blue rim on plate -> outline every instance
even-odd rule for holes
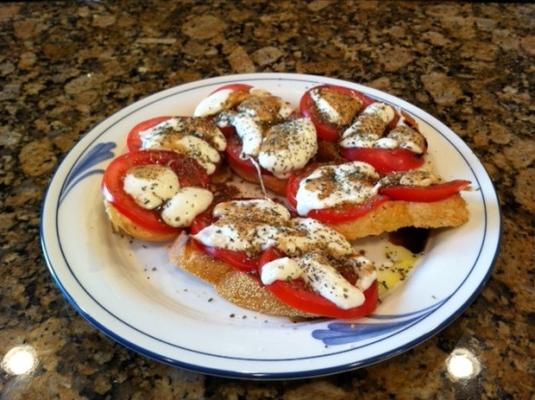
[[[378,362],[402,353],[431,337],[455,320],[475,299],[489,278],[498,253],[501,237],[501,214],[498,206],[497,213],[499,230],[493,257],[484,276],[465,303],[433,329],[389,351],[365,359],[330,367],[310,370],[286,372],[243,372],[227,369],[213,368],[163,356],[133,342],[118,334],[93,316],[90,310],[83,309],[65,286],[58,275],[47,247],[47,238],[52,232],[45,231],[45,212],[51,184],[46,192],[42,207],[42,216],[40,228],[42,249],[47,265],[56,284],[70,304],[93,326],[120,344],[128,348],[155,360],[174,366],[206,374],[235,378],[268,380],[283,379],[294,379],[339,373]],[[114,144],[99,143],[100,147],[91,158],[87,154],[96,148],[90,146],[105,133],[130,115],[158,101],[204,87],[247,81],[266,81],[273,80],[294,81],[315,85],[321,83],[326,78],[293,74],[253,74],[214,78],[186,85],[186,90],[181,86],[155,94],[118,112],[96,127],[91,132],[101,132],[88,143],[84,143],[85,147],[72,164],[62,183],[55,209],[55,232],[64,261],[77,284],[98,307],[123,324],[158,341],[162,340],[138,329],[114,314],[96,300],[74,273],[61,247],[61,240],[59,236],[58,217],[60,203],[74,186],[83,179],[94,174],[102,173],[102,169],[85,170],[113,156],[110,152]],[[410,321],[406,327],[380,339],[380,341],[399,333],[432,314],[456,294],[470,276],[478,262],[479,256],[485,245],[487,230],[487,201],[480,189],[485,218],[484,233],[476,259],[465,278],[452,294],[441,300],[427,311]],[[480,188],[480,182],[470,163],[460,149],[441,130],[447,127],[420,109],[417,117],[448,141],[449,145],[457,151],[472,172]],[[210,356],[252,361],[277,361],[296,360],[299,358],[277,359],[263,359],[232,357],[203,353]],[[67,157],[82,145],[78,144],[70,151],[56,170],[51,182],[56,180],[58,171],[63,168]],[[381,96],[381,92],[374,90],[372,96],[386,102],[390,102]],[[491,182],[493,196],[497,199],[495,188]],[[354,351],[360,347],[354,347],[340,352]],[[181,349],[195,352],[199,351],[179,346]],[[103,129],[109,119],[115,121]],[[117,115],[130,111],[117,120]],[[163,341],[166,345],[175,346],[175,344]],[[328,353],[329,357],[338,353]],[[305,360],[312,357],[301,357]],[[336,82],[343,85],[343,81]]]

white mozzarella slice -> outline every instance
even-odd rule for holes
[[[363,202],[377,194],[379,188],[379,184],[375,183],[380,177],[372,166],[366,163],[357,161],[353,161],[335,166],[331,165],[319,167],[301,181],[296,194],[297,207],[296,208],[299,215],[306,216],[311,210],[330,208],[345,203],[359,204]],[[322,181],[328,178],[329,184],[327,194]]]
[[[272,261],[263,265],[261,269],[261,280],[264,285],[269,285],[278,280],[282,280],[285,281],[289,279],[296,279],[300,277],[302,273],[302,269],[301,268],[296,261],[291,258],[287,257],[283,257]]]
[[[362,291],[347,281],[332,265],[328,264],[324,258],[315,256],[315,254],[310,254],[299,259],[298,263],[303,266],[304,272],[302,276],[306,283],[323,297],[345,310],[360,306],[364,303],[365,297]]]
[[[130,195],[138,205],[146,209],[153,209],[160,206],[167,200],[171,198],[179,189],[179,181],[177,175],[168,167],[157,165],[147,165],[130,168],[125,175],[123,181],[123,187],[126,193]]]
[[[213,200],[213,194],[209,190],[197,187],[185,187],[178,190],[178,191],[164,206],[161,215],[162,219],[169,225],[173,227],[185,227],[189,226],[195,217],[207,209]]]
[[[241,157],[245,159],[251,157],[255,157],[258,155],[262,141],[262,128],[256,123],[252,117],[239,114],[233,118],[233,124],[239,137],[241,138],[242,146]]]
[[[309,118],[302,118],[274,126],[268,131],[260,149],[258,157],[258,161],[261,166],[272,173],[278,178],[286,178],[290,172],[303,168],[316,153],[318,148],[316,131],[314,126]]]
[[[380,102],[374,102],[364,109],[363,114],[375,115],[379,117],[385,124],[389,124],[393,120],[395,116],[395,112],[393,107],[387,104]]]
[[[342,256],[351,254],[353,251],[351,244],[347,241],[343,235],[314,219],[310,218],[294,218],[292,221],[292,225],[299,230],[305,232],[308,239],[314,243],[316,247],[323,248],[325,249],[334,256]]]
[[[178,149],[182,149],[189,156],[193,158],[205,169],[208,174],[214,174],[216,167],[220,160],[220,156],[218,152],[205,141],[194,136],[188,135],[179,139],[175,142]]]
[[[233,90],[229,89],[225,89],[214,92],[210,95],[202,100],[196,107],[193,113],[193,116],[200,117],[208,116],[216,114],[224,109],[224,107],[229,97]]]
[[[235,251],[245,251],[252,247],[250,243],[233,224],[225,224],[223,225],[210,225],[204,228],[192,237],[196,240],[207,246],[215,247]]]
[[[323,117],[329,122],[333,124],[340,124],[341,120],[341,117],[337,110],[322,96],[321,97],[320,91],[316,89],[309,92],[312,99],[317,109],[321,112]]]
[[[325,258],[313,253],[311,253],[305,256],[297,258],[290,258],[286,257],[277,259],[265,264],[261,270],[261,279],[264,285],[269,285],[278,280],[283,281],[291,280],[301,278],[309,285],[312,290],[335,304],[340,308],[347,310],[361,305],[365,302],[365,297],[361,289],[351,284],[332,266],[328,262]]]
[[[397,140],[391,138],[385,137],[376,140],[374,144],[373,142],[373,147],[387,149],[394,149],[400,146]]]
[[[248,200],[236,200],[224,202],[217,204],[214,209],[213,214],[215,218],[230,217],[242,217],[245,215],[256,220],[257,220],[257,216],[262,217],[261,220],[270,220],[284,222],[290,220],[290,214],[286,207],[281,204],[277,203],[270,199],[250,199]]]

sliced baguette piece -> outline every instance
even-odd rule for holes
[[[378,235],[387,232],[392,232],[404,227],[431,228],[447,228],[457,227],[468,221],[469,215],[465,201],[458,193],[446,199],[434,202],[423,202],[389,201],[383,203],[377,208],[361,217],[356,220],[337,224],[329,224],[327,225],[341,233],[347,240],[353,240],[364,237]]]
[[[318,316],[300,311],[284,304],[263,287],[260,282],[247,273],[237,271],[227,264],[206,254],[193,244],[191,238],[184,245],[183,238],[179,238],[173,243],[169,253],[171,262],[186,271],[211,284],[221,297],[238,306],[254,311],[275,316],[287,317],[292,319],[303,318],[317,318]]]

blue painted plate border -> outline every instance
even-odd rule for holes
[[[128,348],[155,360],[171,365],[207,374],[226,377],[246,379],[272,380],[279,379],[294,379],[338,373],[375,363],[397,355],[404,352],[429,338],[450,324],[472,303],[488,280],[497,257],[501,241],[502,223],[501,211],[498,206],[499,235],[496,249],[491,263],[483,279],[467,301],[437,327],[423,335],[388,352],[356,362],[327,368],[287,373],[245,373],[227,370],[208,368],[165,357],[160,354],[154,353],[123,338],[99,322],[79,306],[62,284],[55,271],[46,247],[46,235],[44,231],[42,219],[40,229],[41,245],[46,263],[56,284],[70,304],[92,325],[120,344]],[[167,98],[193,90],[214,85],[214,83],[201,84],[181,91],[179,86],[175,91],[132,110],[129,114],[125,115],[106,128],[86,146],[72,165],[60,189],[60,200],[66,195],[65,188],[71,183],[72,169],[77,165],[78,159],[84,155],[95,141],[123,119],[149,105]],[[76,276],[61,249],[62,254],[72,276],[77,283],[94,302],[106,312],[125,325],[155,340],[193,352],[218,357],[251,361],[283,361],[307,359],[312,357],[280,359],[262,359],[229,357],[192,350],[166,342],[147,334],[123,321],[105,308],[89,293]],[[288,78],[289,74],[279,78],[269,78],[275,74],[257,74],[258,78],[231,76],[226,80],[216,82],[220,85],[242,81],[266,80],[295,81],[313,84],[318,84],[322,81],[299,78]],[[469,277],[478,261],[485,242],[487,227],[487,205],[483,194],[480,190],[484,207],[485,223],[484,236],[477,257],[468,274],[456,290],[441,302],[440,306],[433,309],[431,313],[426,313],[426,317],[438,309],[458,291]],[[432,123],[427,120],[428,114],[422,110],[423,114],[417,117],[422,120],[449,142],[461,156],[472,172],[479,185],[479,181],[471,165],[464,155],[446,135]],[[314,357],[326,357],[358,349],[358,346],[344,351]],[[59,245],[61,245],[57,223],[59,200],[56,209],[56,233]],[[49,195],[48,188],[41,209],[44,210]],[[57,171],[61,168],[62,163],[56,170],[51,182],[56,178]],[[404,330],[422,320],[418,318],[414,323],[407,326]],[[397,331],[391,335],[380,339],[383,340],[402,331]],[[323,78],[309,75],[305,78]],[[495,189],[492,185],[493,193],[497,197]],[[379,96],[373,97],[386,101]],[[71,189],[75,183],[66,189]]]

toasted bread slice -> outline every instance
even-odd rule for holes
[[[291,318],[316,318],[317,316],[299,311],[282,303],[262,286],[260,282],[249,274],[237,271],[227,264],[204,253],[189,240],[185,245],[181,239],[175,241],[170,250],[170,260],[177,266],[211,284],[221,297],[241,307],[266,314]]]
[[[189,240],[184,244],[180,239],[175,241],[170,250],[170,260],[177,266],[211,284],[221,297],[241,307],[262,313],[296,319],[301,318],[315,318],[319,316],[302,312],[286,305],[273,296],[260,282],[249,274],[237,271],[227,264],[212,257],[203,252]],[[364,216],[354,221],[330,226],[338,231],[350,240],[397,230],[403,227],[416,227],[431,228],[459,226],[468,220],[468,213],[465,202],[459,194],[447,199],[431,203],[421,203],[398,201],[388,201]]]
[[[382,204],[376,209],[361,217],[356,220],[337,224],[329,224],[330,227],[336,230],[349,240],[353,240],[369,236],[378,235],[387,232],[392,232],[404,227],[433,228],[456,227],[461,225],[468,220],[469,214],[464,199],[458,194],[443,200],[434,202],[388,201]]]
[[[104,201],[104,207],[112,226],[114,232],[121,233],[142,240],[154,242],[168,241],[177,237],[178,233],[170,233],[172,234],[154,232],[146,229],[135,223],[127,217],[115,209],[108,201]]]

